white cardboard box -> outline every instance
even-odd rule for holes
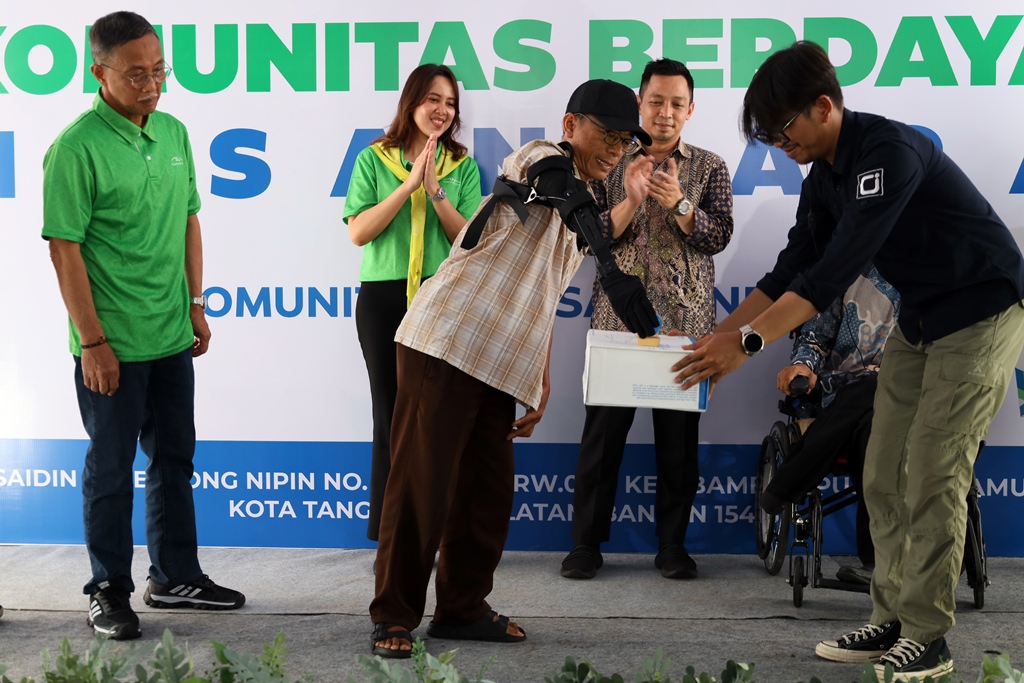
[[[639,346],[636,334],[622,332],[589,330],[587,337],[583,384],[584,401],[586,405],[603,406],[644,407],[701,412],[706,411],[709,391],[709,380],[682,392],[674,380],[675,374],[669,368],[689,351],[682,350],[682,346],[693,342],[692,338],[684,336],[659,336],[659,346]]]

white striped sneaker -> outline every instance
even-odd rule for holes
[[[150,578],[142,599],[147,606],[158,608],[187,608],[217,610],[229,610],[243,607],[246,597],[240,592],[217,585],[205,574],[195,580],[172,587],[160,584]]]
[[[90,596],[87,624],[97,633],[114,640],[127,640],[140,637],[141,631],[138,617],[130,605],[130,594],[126,591],[112,587],[106,582],[102,582],[100,590]]]

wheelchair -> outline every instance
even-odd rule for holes
[[[778,469],[789,457],[792,447],[802,439],[802,432],[796,421],[796,399],[788,397],[779,402],[780,411],[789,416],[787,421],[776,421],[762,442],[755,484],[755,528],[757,553],[770,575],[778,575],[784,565],[789,547],[789,583],[792,588],[794,607],[802,607],[805,587],[836,589],[868,593],[868,585],[823,577],[821,569],[823,537],[822,524],[823,518],[856,503],[858,495],[851,485],[825,497],[817,486],[807,491],[801,504],[786,504],[780,514],[771,515],[761,508],[762,496]],[[987,572],[987,559],[979,504],[980,484],[976,475],[967,496],[967,523],[962,573],[966,573],[968,586],[973,590],[973,603],[978,610],[984,607],[986,587],[991,584]],[[791,385],[791,394],[805,394],[807,389],[807,377],[797,377]],[[845,459],[838,451],[831,470],[834,475],[845,476]],[[986,444],[983,440],[979,446],[978,457]]]

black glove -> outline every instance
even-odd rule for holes
[[[600,283],[606,294],[613,309],[628,329],[642,338],[653,336],[658,324],[657,316],[640,279],[632,275],[627,275],[617,268],[600,278]]]

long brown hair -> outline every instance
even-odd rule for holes
[[[449,80],[454,90],[454,104],[455,114],[451,124],[445,132],[439,136],[438,140],[452,155],[453,160],[457,160],[466,154],[467,148],[456,140],[455,136],[461,129],[459,91],[457,79],[448,66],[435,64],[423,64],[412,71],[405,82],[399,101],[395,117],[385,134],[372,143],[381,143],[386,147],[408,147],[413,141],[418,131],[413,118],[413,112],[426,98],[435,77],[442,76]]]

